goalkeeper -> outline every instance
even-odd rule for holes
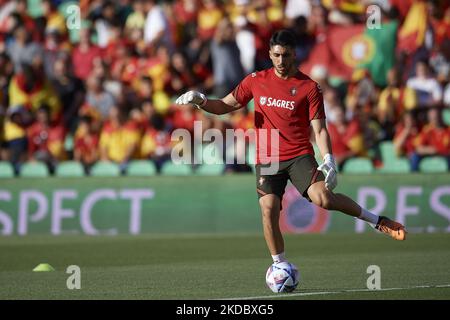
[[[230,93],[222,99],[208,100],[202,93],[190,91],[180,96],[175,103],[182,105],[194,105],[210,113],[219,115],[231,112],[243,107],[253,98],[255,102],[255,127],[258,138],[258,130],[279,130],[278,172],[268,175],[264,174],[260,139],[257,139],[256,180],[256,189],[262,214],[264,237],[275,264],[285,260],[284,241],[279,226],[281,203],[288,178],[304,197],[318,206],[328,210],[336,210],[365,221],[380,231],[397,240],[405,240],[406,232],[403,225],[386,217],[376,215],[362,208],[346,195],[332,192],[337,185],[337,169],[332,153],[329,134],[326,127],[323,99],[320,87],[307,76],[299,71],[295,63],[295,37],[289,30],[279,30],[271,36],[269,54],[273,64],[272,68],[250,74]],[[315,136],[315,140],[323,157],[323,162],[319,167],[314,157],[314,151],[309,139],[311,126]]]

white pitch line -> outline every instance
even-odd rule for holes
[[[432,288],[449,288],[450,284],[445,284],[443,285],[423,285],[410,287],[400,288],[384,288],[376,290],[364,289],[353,289],[334,291],[309,292],[296,293],[261,296],[232,298],[214,299],[215,300],[251,300],[257,299],[280,298],[286,298],[300,296],[327,295],[325,294],[337,294],[353,292],[377,292],[384,291],[407,290],[415,289]]]

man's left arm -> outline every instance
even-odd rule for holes
[[[329,190],[333,190],[337,185],[337,167],[334,158],[332,154],[331,142],[329,134],[326,127],[326,123],[324,118],[319,119],[315,119],[311,120],[311,124],[314,132],[316,143],[320,151],[323,158],[323,163],[317,169],[321,171],[325,174],[325,185]]]

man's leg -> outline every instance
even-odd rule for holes
[[[262,217],[264,235],[266,242],[274,263],[285,261],[284,250],[284,240],[279,226],[279,222],[281,206],[281,200],[283,196],[288,179],[288,176],[284,169],[287,163],[279,162],[279,170],[276,174],[270,175],[262,175],[262,165],[257,164],[255,168],[256,170],[256,189],[259,199]]]
[[[334,193],[326,189],[324,181],[318,181],[310,186],[307,191],[308,195],[312,202],[320,207],[324,208],[328,210],[335,210],[340,211],[344,213],[358,218],[361,214],[362,208],[354,201],[350,198],[345,195],[337,193]]]
[[[377,229],[382,232],[389,235],[396,240],[404,240],[406,237],[406,232],[403,225],[386,217],[380,217],[360,207],[357,203],[347,196],[342,194],[336,194],[326,189],[324,181],[318,181],[310,186],[307,191],[307,193],[312,202],[320,207],[329,210],[336,210],[365,221],[374,224]]]
[[[280,199],[277,195],[273,194],[269,194],[262,196],[259,200],[262,215],[262,219],[264,234],[265,239],[269,250],[272,256],[284,254],[284,242],[282,234],[280,230],[279,224],[280,210]]]

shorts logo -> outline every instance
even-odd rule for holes
[[[265,105],[267,101],[267,97],[263,96],[261,96],[259,100],[260,104],[260,105],[264,106]]]
[[[291,96],[295,96],[297,93],[297,88],[293,87],[290,89],[290,92]]]
[[[260,177],[258,182],[261,187],[264,183],[265,181],[265,178],[264,177]]]

